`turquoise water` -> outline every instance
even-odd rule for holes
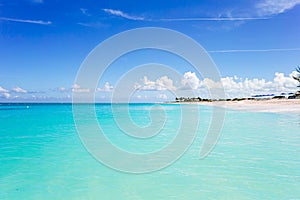
[[[212,107],[200,107],[200,124],[196,139],[184,155],[173,164],[159,171],[139,175],[120,172],[109,168],[99,162],[88,153],[78,137],[72,115],[72,106],[68,104],[1,104],[0,109],[0,199],[300,199],[300,116],[279,114],[242,112],[228,110],[226,116],[221,138],[212,153],[203,160],[199,160],[199,151],[209,125]],[[149,139],[139,140],[124,135],[114,122],[110,104],[97,104],[96,109],[97,117],[109,139],[116,145],[129,151],[147,153],[166,146],[176,135],[176,131],[180,125],[178,120],[181,109],[196,110],[198,106],[190,105],[161,105],[165,110],[166,122],[163,130],[155,136]],[[141,126],[147,126],[151,121],[149,113],[154,104],[131,104],[129,108],[132,119],[135,123]],[[120,103],[117,107],[117,112],[122,115],[122,111],[126,105]],[[83,117],[88,125],[89,117]]]

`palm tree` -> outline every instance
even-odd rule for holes
[[[296,70],[299,74],[297,76],[293,76],[293,78],[299,82],[298,88],[299,86],[300,88],[300,66],[296,67]]]

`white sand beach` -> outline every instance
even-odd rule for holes
[[[300,115],[300,99],[272,99],[268,100],[254,100],[232,101],[227,101],[205,102],[198,102],[198,104],[204,105],[215,106],[219,106],[231,109],[239,110],[243,111],[264,112],[285,113],[299,113]]]

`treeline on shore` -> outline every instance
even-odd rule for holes
[[[299,91],[295,93],[291,93],[287,96],[283,95],[281,95],[269,97],[265,95],[257,95],[253,97],[245,98],[237,98],[219,99],[210,99],[198,97],[191,97],[193,98],[187,97],[177,97],[175,98],[175,102],[205,102],[222,101],[235,101],[252,100],[259,100],[276,99],[300,99],[300,91]]]

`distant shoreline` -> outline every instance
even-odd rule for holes
[[[260,112],[281,113],[300,114],[300,99],[289,99],[259,99],[228,101],[213,100],[209,101],[187,102],[178,102],[174,101],[170,102],[165,102],[162,104],[177,104],[193,105],[197,104],[198,105],[213,106],[225,108],[242,111],[253,112]],[[38,102],[10,102],[11,103],[5,102],[0,102],[0,106],[18,105],[22,106],[35,105],[72,105],[72,102],[64,103],[54,103],[46,102],[48,103],[42,102],[44,103]],[[104,104],[109,105],[112,103],[95,103],[95,105],[100,104]],[[147,104],[161,104],[163,103],[156,102],[158,103],[150,102]],[[141,104],[146,104],[144,103],[129,103],[137,105]],[[88,103],[82,103],[83,105]],[[116,104],[122,104],[121,102]],[[123,104],[128,104],[127,102]]]
[[[300,115],[300,99],[255,99],[251,100],[231,101],[220,101],[202,102],[204,101],[198,102],[169,102],[172,104],[197,104],[201,105],[214,106],[226,108],[243,111],[263,112],[282,113],[299,113]]]

